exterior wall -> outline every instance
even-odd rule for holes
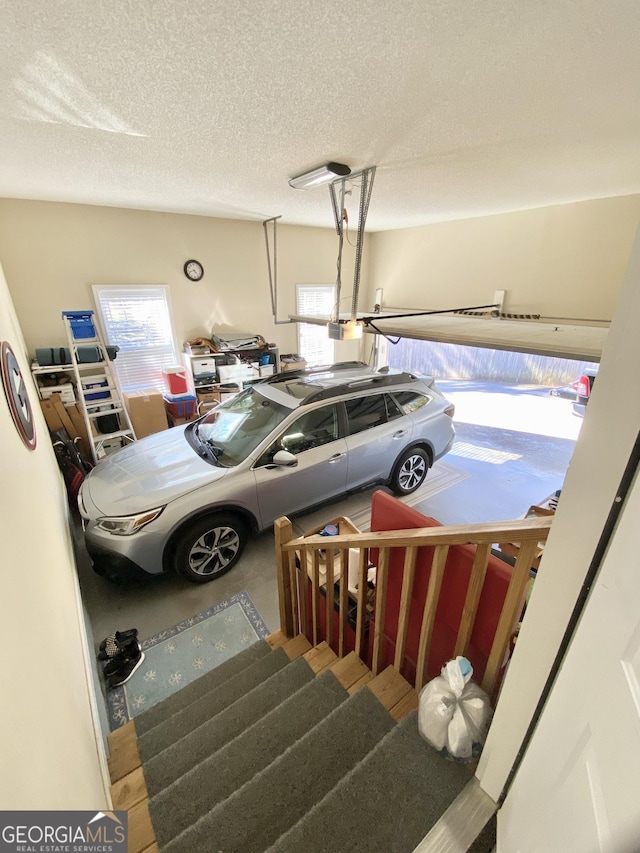
[[[376,233],[372,246],[370,286],[372,297],[376,288],[383,288],[383,305],[430,309],[456,308],[492,303],[496,290],[506,290],[504,311],[511,313],[536,313],[555,318],[611,319],[629,258],[634,237],[640,218],[640,195],[632,195],[430,225],[402,230]]]
[[[388,362],[390,367],[425,373],[441,379],[465,379],[554,386],[564,385],[574,381],[585,367],[592,367],[593,363],[568,359],[450,344],[402,338],[397,345],[388,346]]]
[[[23,444],[12,421],[4,395],[0,391],[0,439],[2,443],[2,492],[1,503],[2,556],[0,576],[0,633],[3,667],[3,697],[0,703],[0,806],[4,809],[110,809],[106,763],[97,736],[97,716],[87,641],[69,527],[66,495],[44,421],[29,379],[29,365],[19,324],[0,267],[0,340],[9,342],[25,376],[34,412],[37,436],[36,450],[30,451]]]

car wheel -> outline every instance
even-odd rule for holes
[[[247,535],[246,526],[238,516],[225,513],[219,513],[201,518],[187,526],[177,540],[174,551],[174,565],[176,572],[193,583],[205,583],[218,578],[230,570],[238,560],[246,543]]]
[[[398,495],[407,495],[412,493],[423,483],[429,468],[429,459],[427,454],[423,449],[416,447],[405,452],[396,465],[391,478],[390,486],[393,492]]]

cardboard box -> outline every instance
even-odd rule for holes
[[[217,390],[213,390],[201,391],[197,390],[196,393],[198,405],[203,404],[218,404],[221,400],[221,391]]]
[[[39,388],[39,392],[41,399],[49,399],[53,394],[58,394],[63,403],[71,405],[75,404],[76,400],[74,392],[74,387],[72,383],[67,383],[63,385],[49,386],[42,386]]]
[[[154,389],[146,389],[141,391],[128,392],[124,394],[124,400],[135,434],[138,439],[158,432],[168,428],[168,423],[162,394]]]
[[[305,360],[293,361],[285,361],[286,357],[282,357],[280,365],[280,370],[283,372],[304,369],[307,367],[307,363]]]

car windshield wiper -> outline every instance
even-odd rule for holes
[[[199,434],[199,423],[197,422],[187,428],[185,434],[193,448],[201,457],[218,465],[218,456],[222,454],[222,450],[214,445],[210,440],[202,438]]]
[[[208,448],[214,455],[217,460],[223,455],[225,451],[211,439],[205,439],[204,443]]]

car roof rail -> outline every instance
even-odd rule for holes
[[[418,377],[411,373],[405,372],[397,374],[376,374],[361,378],[355,378],[349,382],[321,389],[308,395],[301,402],[301,406],[350,393],[359,389],[366,390],[384,388],[416,380]]]
[[[267,384],[271,384],[301,377],[311,376],[331,372],[336,372],[342,370],[350,370],[370,367],[365,361],[355,361],[340,362],[329,365],[308,368],[304,368],[288,371],[281,371],[263,379],[262,383]]]

